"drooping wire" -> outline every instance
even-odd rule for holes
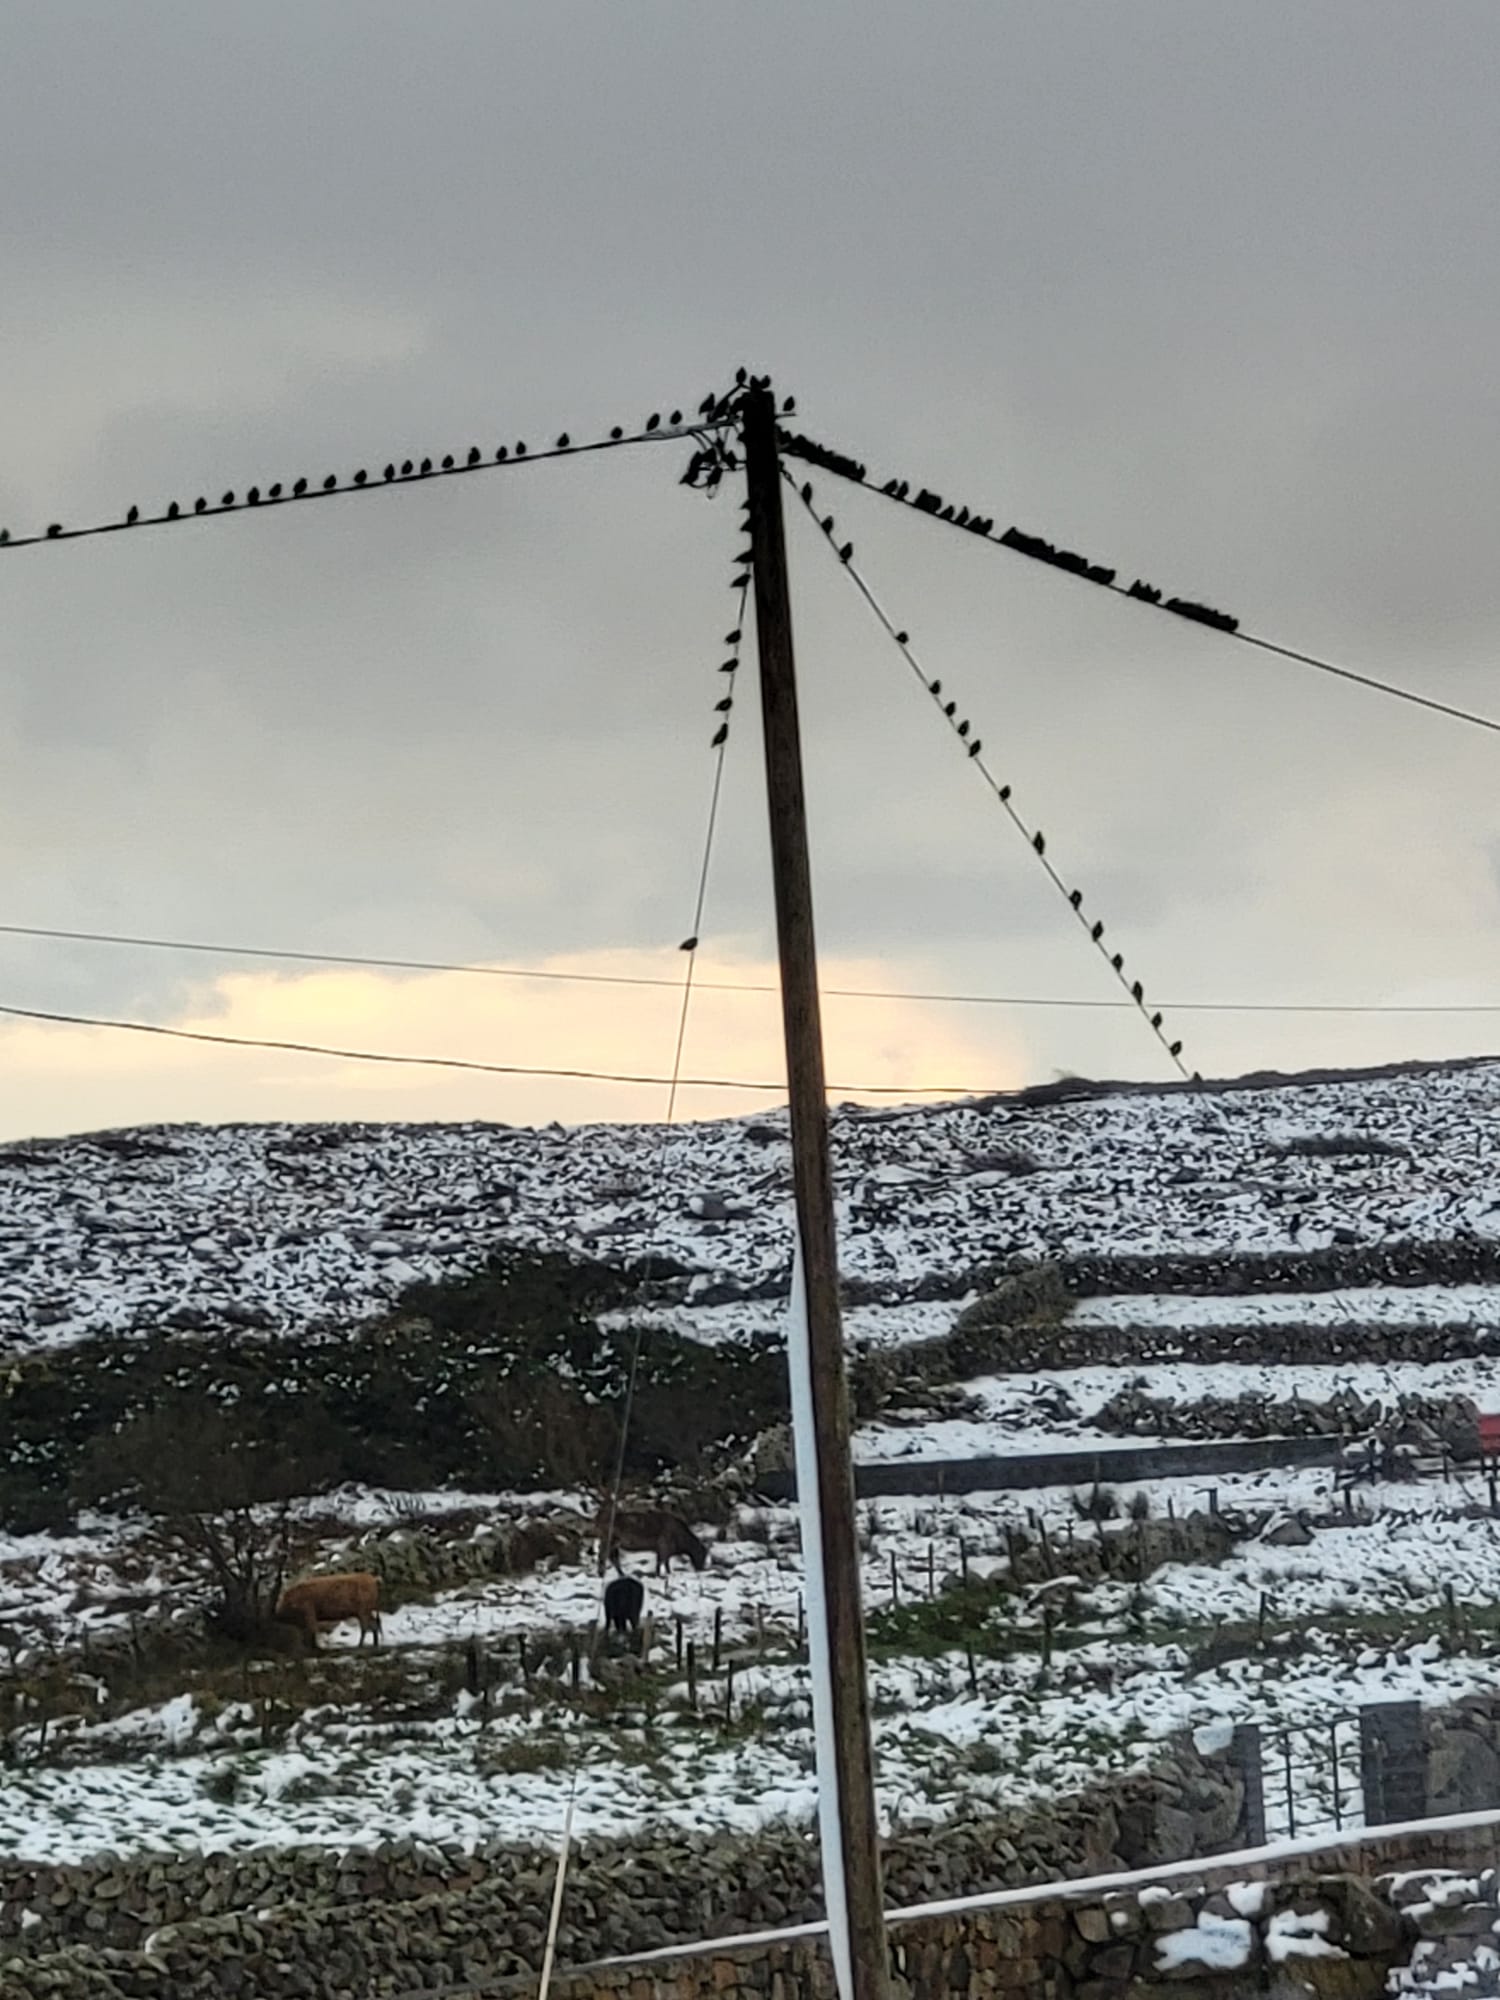
[[[956,701],[943,699],[942,681],[929,678],[914,656],[908,632],[898,628],[855,563],[853,542],[839,543],[833,515],[819,515],[811,482],[799,484],[783,462],[782,476],[847,572],[863,600],[889,636],[936,709],[943,715],[956,739],[964,743],[967,757],[986,782],[1014,827],[1025,837],[1036,859],[1181,1076],[1196,1082],[1202,1080],[1182,1061],[1182,1042],[1165,1034],[1163,1013],[1148,1003],[1142,983],[1127,976],[1123,954],[1111,951],[1105,941],[1105,926],[1084,914],[1082,891],[1069,887],[1048,854],[1044,832],[1026,822],[1013,803],[1011,784],[1001,781],[984,761],[981,742],[967,717],[959,717]]]
[[[1242,644],[1401,701],[1490,732],[1500,733],[1500,721],[1244,629],[1237,617],[1196,600],[1169,594],[1138,577],[1127,586],[1118,580],[1119,571],[1014,526],[996,534],[994,516],[943,500],[941,495],[920,485],[914,494],[909,481],[892,478],[877,486],[870,482],[863,462],[782,428],[779,435],[782,450],[863,488],[876,496],[996,546],[1047,565],[1119,596],[1218,632]]]
[[[693,989],[694,974],[718,820],[729,735],[733,695],[745,625],[752,572],[747,565],[738,583],[736,621],[725,641],[733,650],[719,671],[725,675],[730,692],[717,703],[714,712],[723,716],[713,735],[714,768],[691,929],[681,946],[686,959],[668,1099],[658,1162],[658,1198],[665,1184],[668,1148],[674,1120]],[[599,1551],[599,1574],[603,1574],[612,1551],[644,1334],[644,1322],[638,1319],[634,1328],[609,1499]],[[649,1282],[654,1258],[648,1253],[642,1273],[642,1286]]]
[[[0,1003],[0,1017],[57,1025],[137,1033],[197,1043],[326,1057],[336,1060],[443,1069],[500,1076],[570,1080],[681,1089],[729,1089],[777,1095],[786,1093],[786,1082],[599,1070],[586,1068],[504,1064],[474,1059],[365,1050],[285,1039],[246,1036],[139,1021],[87,1015]],[[992,1084],[865,1084],[829,1082],[828,1089],[856,1096],[935,1097],[957,1098],[988,1095],[1006,1086]]]
[[[174,952],[382,970],[638,988],[679,988],[679,980],[658,975],[595,972],[253,946],[41,926],[0,923],[0,936],[87,943]],[[1189,1001],[1163,1000],[1163,1008],[1171,1012],[1363,1015],[1432,1015],[1500,1013],[1500,1002],[1396,1003],[1236,1001]],[[1018,995],[909,989],[825,986],[819,991],[828,998],[982,1006],[1120,1011],[1133,1007],[1133,1001],[1079,996]],[[770,982],[695,979],[696,991],[772,995],[780,989]]]
[[[732,709],[752,571],[747,563],[737,584],[737,617],[725,643],[733,649],[719,672],[725,675],[728,692],[716,702],[714,712],[721,717],[712,740],[714,768],[690,932],[680,947],[686,958],[665,1121],[661,1129],[657,1168],[656,1205],[659,1213],[668,1177],[668,1153],[674,1121],[693,987],[693,981],[721,800]],[[599,1536],[598,1574],[602,1577],[615,1550],[616,1530],[645,1331],[644,1318],[635,1316],[613,1470]],[[547,2000],[565,1887],[579,1766],[575,1758],[571,1775],[568,1808],[558,1860],[538,2000]],[[706,465],[696,457],[685,484],[700,484],[711,498],[717,493],[724,470],[734,468],[734,452],[721,445]],[[649,1284],[656,1258],[649,1248],[640,1274],[642,1291]],[[702,480],[693,479],[693,470],[702,472]]]

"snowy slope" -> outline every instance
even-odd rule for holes
[[[698,1274],[697,1304],[777,1298],[789,1260],[790,1188],[785,1118],[778,1114],[674,1128],[615,1126],[529,1131],[488,1125],[162,1128],[0,1148],[0,1342],[36,1348],[110,1329],[257,1323],[288,1330],[341,1322],[388,1301],[409,1281],[469,1265],[497,1242],[563,1247],[615,1260],[662,1252]],[[1264,1090],[1108,1097],[1041,1108],[991,1101],[889,1112],[842,1110],[834,1120],[843,1268],[897,1303],[929,1281],[952,1284],[994,1257],[1019,1252],[1316,1248],[1331,1241],[1500,1235],[1500,1063],[1472,1068]],[[1316,1158],[1286,1148],[1301,1135],[1372,1135],[1390,1151]]]

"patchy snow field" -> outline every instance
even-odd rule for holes
[[[677,1127],[608,1126],[530,1131],[490,1125],[165,1127],[0,1148],[0,1339],[22,1345],[62,1344],[93,1332],[264,1316],[279,1329],[318,1327],[385,1304],[415,1278],[461,1268],[501,1240],[623,1259],[664,1252],[713,1281],[770,1290],[789,1265],[790,1177],[783,1113]],[[1314,1248],[1351,1229],[1360,1240],[1500,1233],[1500,1063],[1461,1070],[1215,1095],[1127,1096],[1034,1109],[987,1100],[890,1112],[843,1108],[833,1123],[844,1269],[901,1297],[925,1277],[947,1280],[1015,1251]],[[1365,1135],[1392,1151],[1320,1158],[1286,1150],[1300,1138]]]
[[[580,1833],[622,1831],[651,1820],[724,1828],[812,1810],[806,1670],[795,1658],[803,1580],[792,1512],[767,1507],[713,1543],[708,1569],[646,1582],[658,1661],[694,1642],[699,1712],[670,1676],[649,1716],[618,1683],[614,1722],[584,1719],[565,1686],[568,1634],[584,1639],[598,1618],[599,1582],[588,1563],[522,1578],[491,1576],[389,1612],[379,1669],[423,1673],[439,1695],[411,1712],[361,1696],[353,1632],[335,1634],[326,1670],[349,1676],[350,1699],[306,1711],[274,1742],[246,1703],[177,1693],[151,1707],[55,1722],[43,1757],[32,1725],[0,1793],[0,1851],[60,1860],[108,1848],[557,1836],[576,1767]],[[101,1331],[150,1333],[243,1323],[323,1339],[420,1278],[468,1268],[502,1242],[633,1260],[655,1250],[695,1272],[686,1302],[650,1313],[706,1341],[777,1328],[788,1264],[789,1160],[780,1114],[674,1130],[638,1127],[522,1132],[492,1126],[167,1128],[0,1149],[0,1354],[66,1347]],[[1053,1796],[1144,1760],[1174,1730],[1255,1719],[1323,1741],[1329,1719],[1368,1699],[1448,1700],[1495,1683],[1500,1541],[1482,1479],[1360,1488],[1354,1520],[1340,1520],[1331,1472],[1314,1468],[1215,1478],[1225,1513],[1303,1511],[1318,1523],[1308,1547],[1274,1547],[1247,1533],[1222,1563],[1174,1563],[1144,1580],[1066,1587],[1047,1621],[1056,1653],[1044,1672],[1037,1591],[1010,1606],[1008,1641],[976,1664],[928,1639],[880,1642],[873,1686],[883,1813],[906,1825]],[[1127,1097],[1035,1110],[981,1104],[838,1116],[834,1135],[844,1267],[885,1300],[849,1309],[849,1341],[883,1346],[946,1332],[974,1272],[1014,1252],[1252,1250],[1500,1233],[1500,1063],[1462,1072],[1209,1096]],[[1389,1362],[1128,1364],[990,1376],[969,1384],[977,1415],[862,1430],[860,1457],[999,1455],[1129,1443],[1097,1426],[1109,1398],[1134,1382],[1166,1401],[1461,1395],[1500,1411],[1494,1361],[1403,1359],[1403,1327],[1500,1328],[1500,1285],[1231,1297],[1090,1299],[1079,1322],[1192,1335],[1201,1326],[1367,1325],[1390,1330]],[[60,1646],[121,1633],[172,1596],[175,1581],[148,1535],[88,1518],[73,1536],[0,1539],[0,1665],[30,1674]],[[1007,1530],[1045,1520],[1060,1558],[1098,1535],[1065,1489],[866,1504],[865,1603],[873,1615],[916,1606],[961,1575],[994,1577],[1007,1563]],[[346,1492],[307,1505],[331,1562],[359,1532],[409,1533],[409,1518],[586,1506],[581,1497]],[[1292,1811],[1299,1833],[1358,1817],[1358,1772],[1296,1757]],[[475,1639],[505,1666],[507,1699],[481,1728],[455,1651]],[[1158,1517],[1202,1507],[1206,1479],[1122,1484]],[[1202,1659],[1217,1631],[1265,1620],[1285,1642],[1251,1658]],[[563,1678],[520,1688],[519,1641],[545,1656],[550,1638]],[[710,1668],[715,1622],[734,1670],[734,1727],[721,1726],[726,1674]],[[1306,1136],[1378,1141],[1370,1153],[1295,1151]]]

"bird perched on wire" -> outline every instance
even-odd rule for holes
[[[294,483],[293,490],[293,494],[298,497],[302,496],[306,493],[308,485],[308,480],[304,477],[299,477]]]
[[[477,446],[472,446],[468,452],[466,462],[471,467],[476,465],[480,462],[481,452]]]
[[[727,739],[729,731],[729,726],[726,720],[719,728],[712,739],[710,747],[717,748],[723,745]]]
[[[661,419],[660,413],[652,413],[648,419],[644,429],[649,433],[656,431],[660,427]]]
[[[566,431],[558,436],[555,449],[565,450],[570,447],[570,436]]]
[[[126,518],[128,524],[134,525],[139,521],[140,515],[140,511],[138,505],[132,505],[128,510]]]
[[[727,713],[733,708],[733,699],[731,695],[722,699],[715,704],[715,712],[723,714]]]
[[[1039,830],[1033,834],[1032,844],[1039,857],[1045,855],[1045,839],[1043,833]]]

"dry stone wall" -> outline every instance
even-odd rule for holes
[[[82,2000],[101,1976],[135,2000],[178,2000],[215,1990],[328,2000],[348,1988],[367,1993],[535,1972],[554,1866],[543,1850],[497,1846],[470,1854],[403,1841],[378,1851],[342,1854],[302,1849],[268,1853],[101,1861],[87,1868],[0,1868],[0,1954],[11,1953],[8,1976],[36,1981],[28,1990]],[[1244,1785],[1230,1758],[1201,1755],[1187,1742],[1169,1747],[1158,1766],[1036,1814],[1000,1816],[890,1841],[886,1854],[887,1894],[894,1905],[907,1905],[1225,1851],[1244,1844]],[[587,1844],[574,1853],[559,1943],[560,1962],[656,1949],[688,1939],[815,1921],[821,1914],[818,1854],[811,1831],[779,1827],[750,1840],[648,1835],[627,1842]]]

